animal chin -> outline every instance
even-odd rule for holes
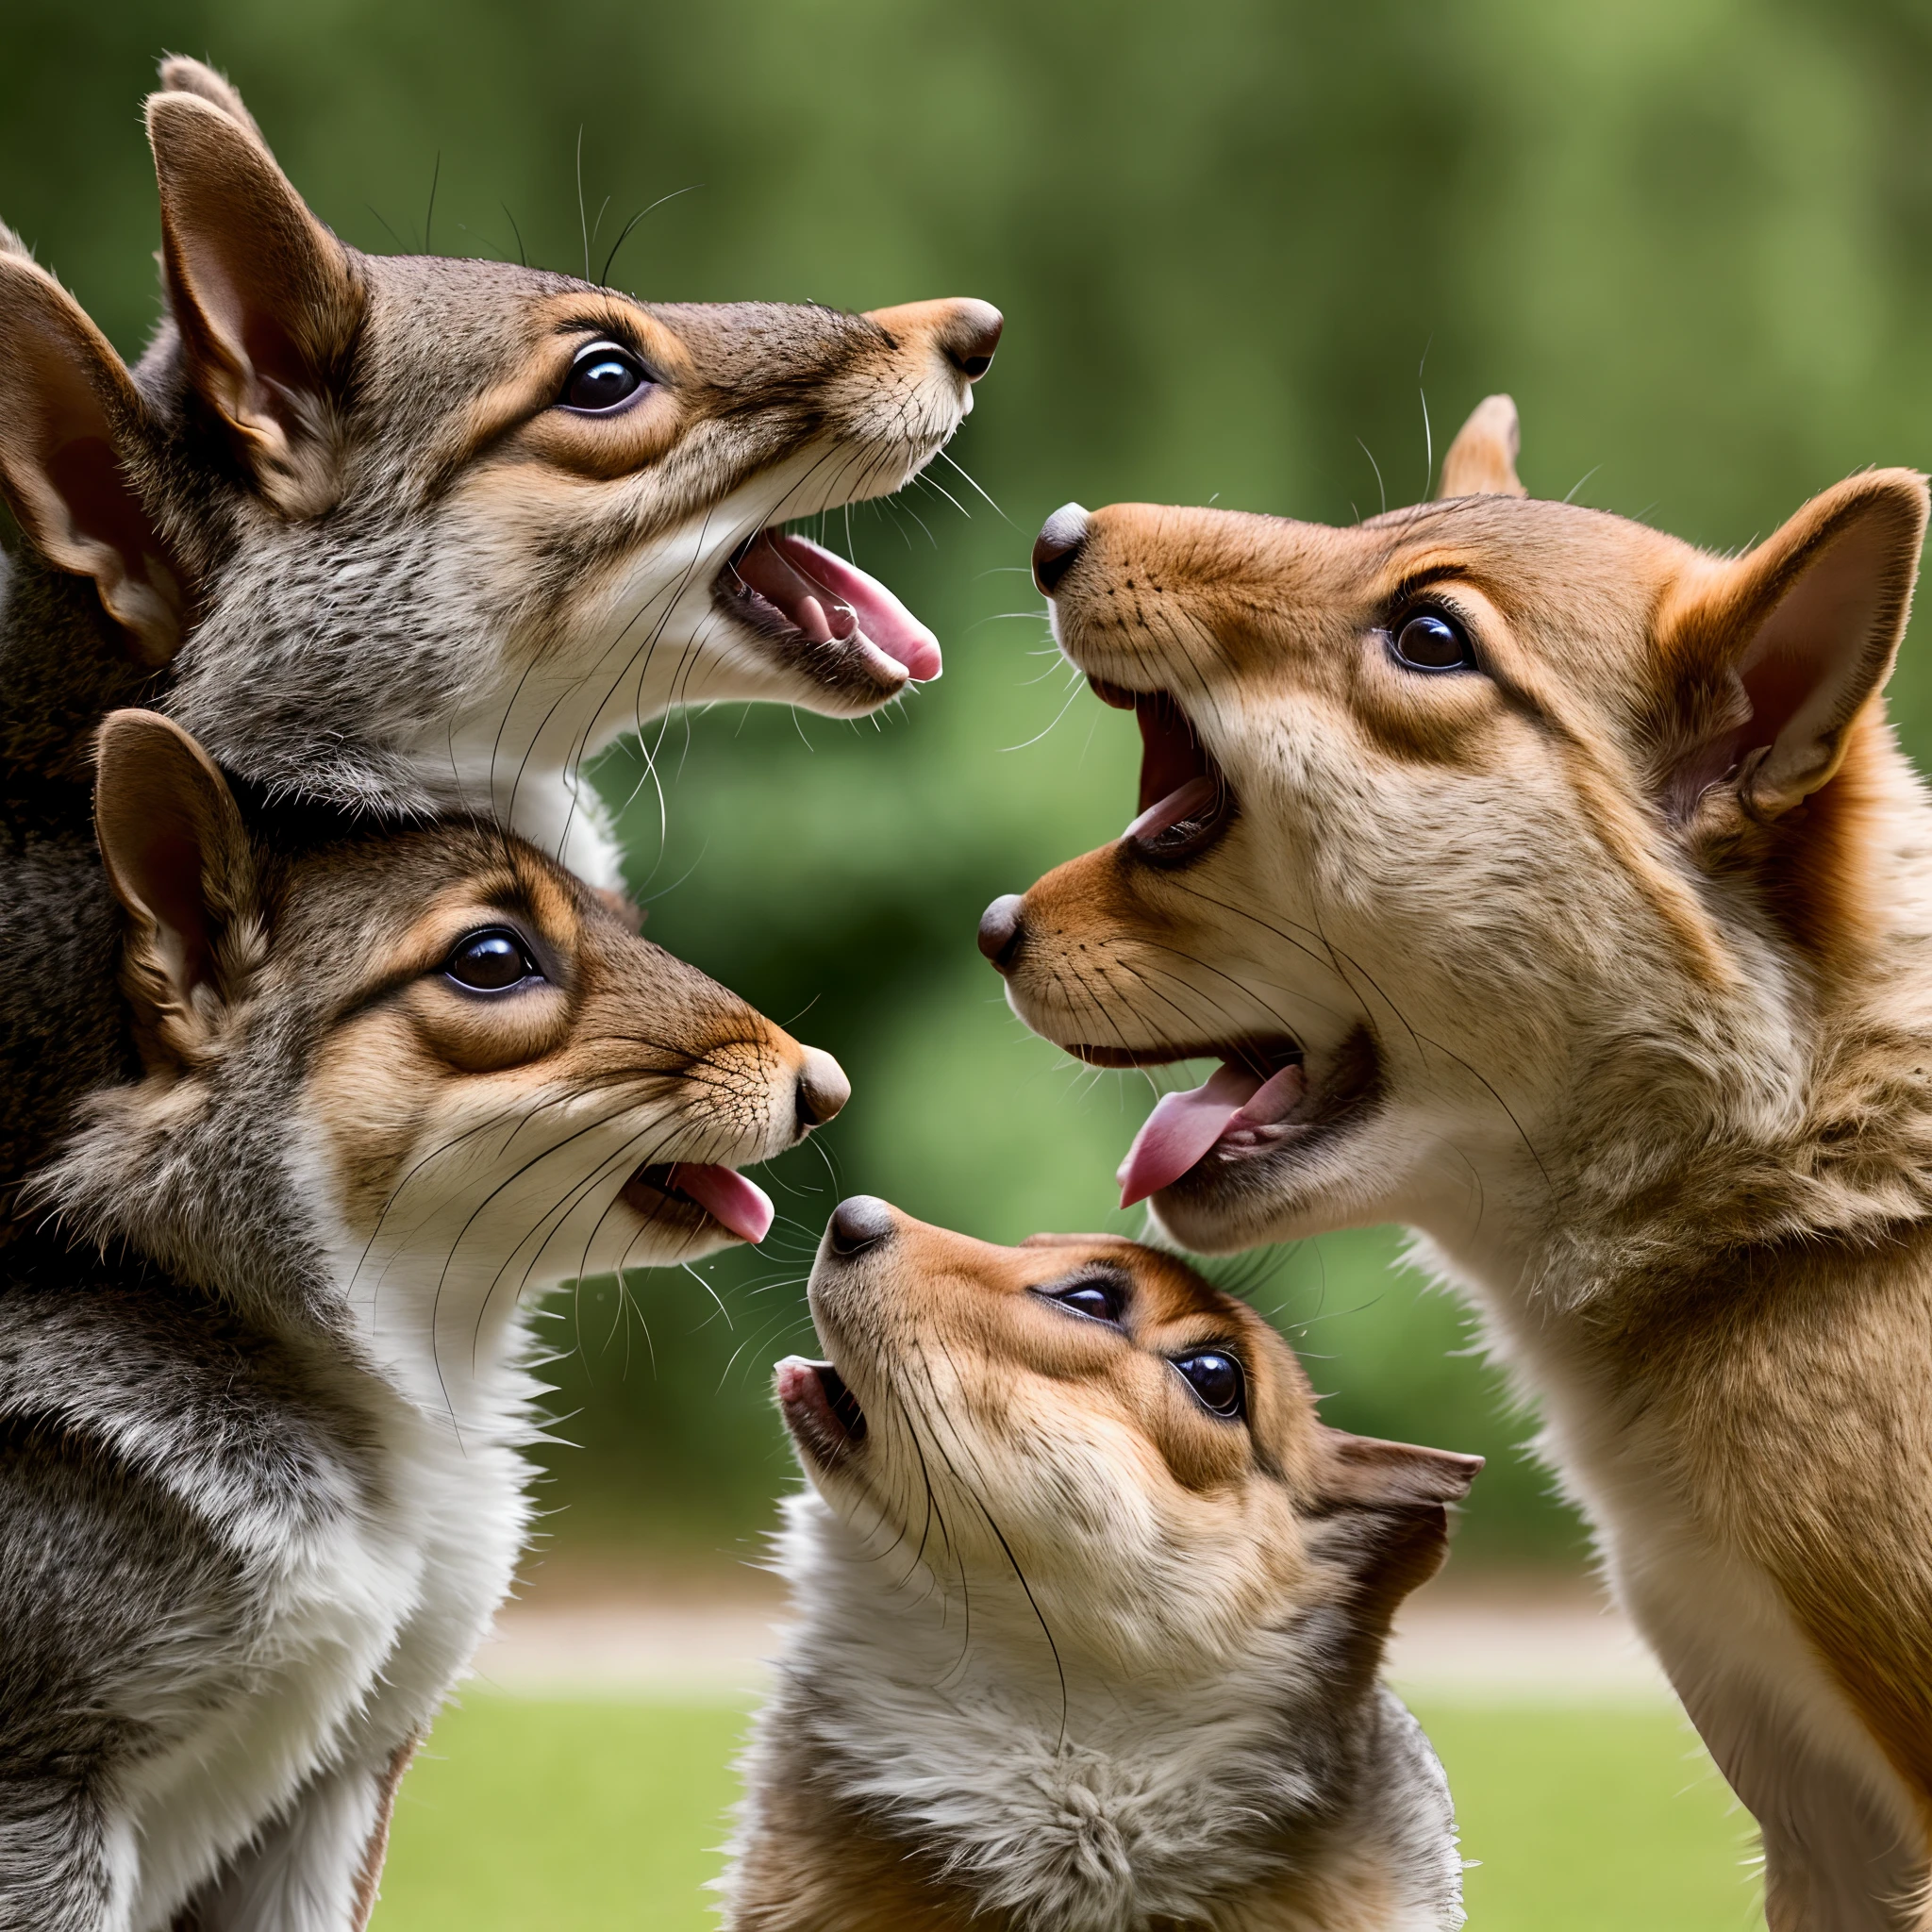
[[[776,1365],[775,1389],[781,1415],[795,1442],[812,1461],[829,1467],[852,1455],[867,1436],[867,1422],[861,1407],[832,1363],[791,1356]]]
[[[767,529],[740,546],[714,580],[713,600],[721,610],[765,641],[766,646],[847,706],[870,708],[913,683],[932,681],[941,674],[941,657],[937,639],[884,585],[852,564],[801,536]]]
[[[625,1184],[621,1196],[648,1225],[677,1237],[722,1233],[754,1244],[762,1241],[774,1219],[774,1205],[761,1189],[729,1167],[715,1164],[670,1163],[641,1166]]]

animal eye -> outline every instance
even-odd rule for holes
[[[629,399],[652,380],[632,351],[610,341],[597,341],[579,351],[573,361],[558,400],[561,406],[583,412],[606,411]]]
[[[1466,635],[1459,624],[1441,611],[1422,611],[1406,618],[1394,635],[1392,647],[1396,658],[1408,668],[1428,672],[1441,672],[1475,668],[1475,657]]]
[[[505,991],[543,977],[516,933],[505,928],[490,928],[465,936],[453,947],[441,969],[445,976],[467,990],[489,992]]]
[[[1213,1413],[1235,1420],[1245,1412],[1245,1384],[1241,1363],[1233,1356],[1218,1351],[1207,1351],[1174,1359],[1174,1365],[1201,1401]]]
[[[1088,1278],[1060,1289],[1047,1291],[1047,1297],[1083,1316],[1116,1325],[1120,1324],[1124,1302],[1124,1292],[1117,1284],[1102,1279]]]

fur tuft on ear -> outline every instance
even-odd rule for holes
[[[74,298],[26,255],[0,248],[0,485],[26,538],[58,568],[92,578],[108,614],[126,632],[138,660],[153,668],[168,662],[181,641],[186,596],[164,542],[129,478],[127,454],[148,437],[147,412],[121,358]]]
[[[259,128],[234,85],[215,69],[190,57],[172,55],[163,58],[158,70],[161,92],[194,94],[222,110],[265,145]]]
[[[1482,494],[1526,497],[1528,492],[1516,475],[1515,465],[1520,450],[1520,425],[1517,408],[1509,395],[1497,393],[1485,398],[1470,415],[1444,457],[1441,480],[1436,495],[1439,500]]]
[[[1688,824],[1718,794],[1762,822],[1799,805],[1837,774],[1855,721],[1888,680],[1906,626],[1927,517],[1927,482],[1915,472],[1889,469],[1856,476],[1813,499],[1767,541],[1697,583],[1659,624],[1671,721],[1660,733],[1664,763],[1657,781],[1672,820]]]
[[[341,394],[349,354],[362,317],[365,292],[346,248],[310,213],[246,119],[208,95],[218,77],[199,68],[205,86],[150,95],[146,115],[160,192],[164,269],[188,375],[195,391],[226,425],[263,497],[291,520],[319,515],[337,503],[343,484],[345,464]]]
[[[133,924],[122,973],[143,1060],[151,1067],[183,1068],[208,1058],[265,951],[253,856],[239,808],[225,778],[194,740],[173,722],[154,712],[125,708],[109,714],[96,739],[95,827],[108,881]]]
[[[32,251],[18,234],[6,222],[0,222],[0,258],[10,257],[25,262],[31,262],[33,258]]]

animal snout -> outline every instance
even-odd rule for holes
[[[1075,562],[1088,536],[1090,514],[1077,503],[1070,503],[1054,512],[1044,523],[1032,549],[1032,574],[1041,593],[1050,596]]]
[[[990,368],[1005,325],[1001,312],[989,304],[970,297],[912,303],[869,312],[868,319],[883,330],[894,343],[924,341],[972,383],[977,381]]]
[[[985,302],[964,297],[954,304],[955,314],[940,331],[937,340],[945,358],[971,381],[976,381],[989,371],[1003,332],[1004,321],[1001,312]]]
[[[893,1232],[894,1217],[891,1205],[876,1197],[860,1194],[842,1201],[834,1211],[827,1229],[829,1252],[840,1258],[850,1259],[888,1241]]]
[[[841,1111],[851,1096],[850,1082],[838,1062],[830,1055],[814,1048],[805,1048],[803,1067],[797,1077],[795,1102],[797,1123],[802,1132],[825,1124]]]
[[[982,954],[1004,974],[1009,971],[1018,954],[1023,937],[1022,913],[1024,902],[1022,895],[1009,893],[995,900],[986,909],[978,925],[977,941]]]

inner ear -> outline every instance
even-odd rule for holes
[[[1889,672],[1893,641],[1887,621],[1887,552],[1890,536],[1876,517],[1859,518],[1825,544],[1759,625],[1741,655],[1737,673],[1752,711],[1739,749],[1741,756],[1773,749],[1784,738],[1823,746]]]
[[[312,214],[246,121],[199,90],[156,93],[148,103],[148,125],[160,193],[164,265],[188,376],[195,391],[225,422],[262,493],[288,517],[318,516],[338,501],[344,480],[343,401],[348,358],[362,316],[365,293],[346,249]]]
[[[140,455],[148,434],[147,413],[121,359],[78,305],[49,275],[23,256],[0,253],[0,485],[26,539],[57,568],[92,578],[107,613],[124,629],[138,661],[154,668],[170,660],[183,635],[185,595],[168,550],[129,476],[129,458]]]
[[[1856,477],[1813,500],[1763,544],[1723,571],[1665,625],[1663,660],[1680,720],[1666,736],[1673,747],[1662,785],[1672,818],[1687,823],[1713,791],[1731,796],[1760,820],[1786,811],[1830,781],[1842,759],[1853,722],[1884,688],[1905,629],[1926,516],[1925,482],[1914,473],[1890,470]]]
[[[173,722],[153,712],[130,709],[110,713],[98,734],[95,810],[97,836],[110,887],[139,925],[151,931],[162,999],[185,1007],[198,988],[212,984],[220,992],[223,936],[252,905],[252,869],[241,813],[226,782],[195,741]]]

